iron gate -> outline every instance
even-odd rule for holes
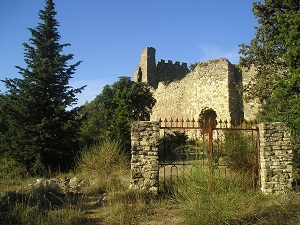
[[[234,123],[226,121],[202,121],[188,120],[180,119],[160,120],[161,134],[161,139],[159,151],[159,187],[160,191],[166,190],[167,185],[169,187],[184,177],[193,169],[199,167],[203,170],[208,171],[213,179],[224,178],[238,182],[245,188],[255,189],[260,187],[259,167],[259,131],[256,123],[250,122]]]

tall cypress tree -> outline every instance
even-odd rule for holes
[[[1,150],[12,157],[17,161],[25,166],[31,172],[40,172],[47,168],[64,168],[70,165],[72,161],[72,157],[78,149],[75,138],[79,124],[76,120],[77,108],[72,108],[77,102],[76,94],[81,92],[84,87],[75,89],[70,86],[69,82],[76,70],[80,62],[68,66],[68,61],[73,59],[73,54],[63,54],[63,48],[71,44],[59,44],[60,36],[58,31],[59,23],[55,18],[56,12],[53,0],[46,0],[46,4],[44,10],[40,10],[39,17],[41,21],[35,29],[29,28],[32,36],[29,40],[29,44],[24,43],[25,52],[24,56],[27,67],[23,68],[17,66],[23,79],[6,79],[2,81],[6,84],[7,91],[5,97],[2,103],[2,112],[8,117],[6,121],[7,129],[2,135]]]

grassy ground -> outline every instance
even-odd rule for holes
[[[119,142],[106,142],[85,150],[83,154],[78,160],[78,166],[74,173],[66,174],[56,174],[55,177],[76,177],[85,181],[90,185],[83,186],[81,192],[73,195],[60,195],[52,190],[38,195],[33,195],[27,185],[35,182],[36,178],[28,178],[20,179],[14,175],[13,177],[3,176],[0,181],[0,224],[28,224],[32,225],[65,224],[104,224],[108,225],[115,224],[161,225],[166,224],[182,225],[187,224],[264,224],[300,224],[300,193],[296,192],[280,195],[263,195],[257,191],[252,191],[241,188],[239,184],[225,179],[217,179],[212,182],[207,175],[201,168],[193,170],[183,181],[179,180],[176,185],[176,191],[168,191],[155,198],[143,193],[128,191],[130,174],[127,160],[119,150]]]

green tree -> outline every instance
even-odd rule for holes
[[[262,120],[275,121],[287,121],[295,129],[300,131],[300,112],[299,108],[300,102],[300,68],[300,2],[297,0],[265,0],[264,3],[256,1],[253,5],[253,12],[259,24],[256,28],[256,36],[251,40],[250,45],[241,44],[240,52],[243,56],[240,60],[240,65],[248,67],[254,66],[257,70],[256,81],[250,90],[250,96],[259,98],[262,104],[262,111],[259,116]]]
[[[127,149],[130,144],[130,126],[133,121],[142,120],[149,120],[151,110],[155,102],[149,87],[142,83],[138,83],[131,81],[129,77],[120,77],[119,80],[111,85],[105,85],[102,91],[92,102],[85,104],[82,110],[83,123],[81,127],[83,140],[83,144],[91,144],[92,142],[100,140],[107,136],[121,140]]]
[[[7,131],[1,134],[1,150],[21,163],[29,170],[36,173],[42,171],[46,168],[63,168],[71,165],[73,154],[79,149],[76,143],[76,137],[79,127],[78,121],[76,119],[78,108],[72,108],[77,102],[76,94],[81,92],[84,87],[75,89],[70,86],[69,82],[75,72],[80,62],[70,65],[69,66],[68,61],[73,59],[73,54],[63,54],[63,48],[71,44],[59,44],[60,36],[58,31],[59,23],[55,18],[56,12],[53,0],[46,0],[46,4],[44,10],[40,10],[39,17],[41,21],[35,29],[29,28],[32,36],[29,40],[29,44],[24,42],[26,68],[17,67],[22,78],[9,79],[1,80],[5,83],[7,90],[1,108],[1,115],[6,115],[6,119]]]
[[[198,62],[194,62],[196,63],[190,63],[189,67],[190,71],[193,71],[196,67],[198,64]]]

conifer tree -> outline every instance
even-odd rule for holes
[[[59,44],[60,36],[58,31],[59,23],[55,18],[56,12],[53,0],[46,0],[46,4],[44,10],[40,10],[39,17],[41,21],[35,29],[29,28],[32,36],[27,43],[23,44],[25,49],[24,60],[27,64],[26,68],[17,67],[23,78],[7,79],[3,80],[7,88],[7,92],[2,100],[1,109],[1,113],[7,116],[6,123],[6,131],[2,133],[1,152],[14,158],[17,162],[21,163],[31,172],[38,173],[49,167],[52,168],[65,168],[72,163],[72,158],[78,149],[75,138],[78,130],[79,125],[76,119],[78,108],[74,107],[77,101],[76,94],[81,92],[84,87],[74,89],[70,86],[69,82],[81,61],[74,64],[68,65],[68,61],[73,60],[73,54],[63,54],[63,49],[71,44]]]

